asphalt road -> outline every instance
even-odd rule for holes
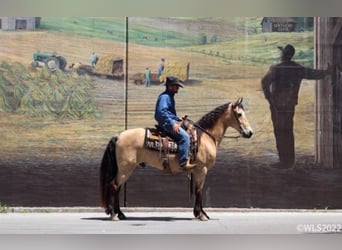
[[[58,212],[49,210],[37,212],[28,211],[24,212],[12,212],[0,214],[0,234],[184,234],[276,234],[329,234],[342,232],[342,211],[292,211],[246,210],[206,210],[210,217],[209,221],[200,221],[194,218],[190,209],[176,209],[173,211],[170,209],[154,209],[150,210],[146,209],[127,210],[123,209],[127,217],[127,220],[121,221],[110,221],[108,217],[102,212],[96,210],[88,212]]]

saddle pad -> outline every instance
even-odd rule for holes
[[[146,128],[145,131],[146,131],[145,136],[145,140],[144,142],[145,148],[166,153],[176,154],[178,152],[178,148],[177,144],[173,139],[166,135],[166,133],[154,128]]]

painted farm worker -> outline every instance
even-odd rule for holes
[[[188,133],[177,123],[183,120],[184,118],[177,115],[175,107],[175,101],[174,97],[177,92],[178,94],[179,87],[183,88],[184,86],[180,80],[175,76],[168,76],[165,83],[166,89],[159,96],[156,103],[154,117],[160,127],[172,138],[177,142],[178,148],[179,164],[182,169],[190,169],[194,167],[194,164],[190,164],[189,159],[189,150],[190,138]]]
[[[164,70],[165,66],[165,59],[163,58],[162,57],[158,68],[158,76],[159,78]]]
[[[145,81],[146,87],[150,87],[151,83],[151,78],[150,80],[151,74],[151,70],[147,67],[145,70],[144,74],[145,76]]]
[[[91,66],[94,68],[96,65],[99,59],[98,55],[97,55],[94,51],[91,56]]]
[[[295,161],[295,142],[293,129],[294,125],[294,121],[295,107],[298,102],[298,95],[302,79],[322,79],[333,72],[333,67],[328,64],[328,68],[325,70],[319,70],[305,67],[291,60],[295,53],[295,48],[289,44],[284,47],[278,47],[281,53],[280,57],[281,63],[271,66],[268,71],[262,79],[261,83],[265,99],[269,102],[277,150],[279,157],[279,162],[273,165],[273,167],[286,168],[290,168],[294,167]]]

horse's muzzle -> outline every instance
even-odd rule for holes
[[[243,138],[251,138],[253,134],[252,130],[245,130],[245,129],[241,131],[241,134]]]

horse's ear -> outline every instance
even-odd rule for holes
[[[241,97],[239,98],[238,99],[235,103],[234,106],[237,106],[241,105],[241,104],[243,100],[243,98]]]

